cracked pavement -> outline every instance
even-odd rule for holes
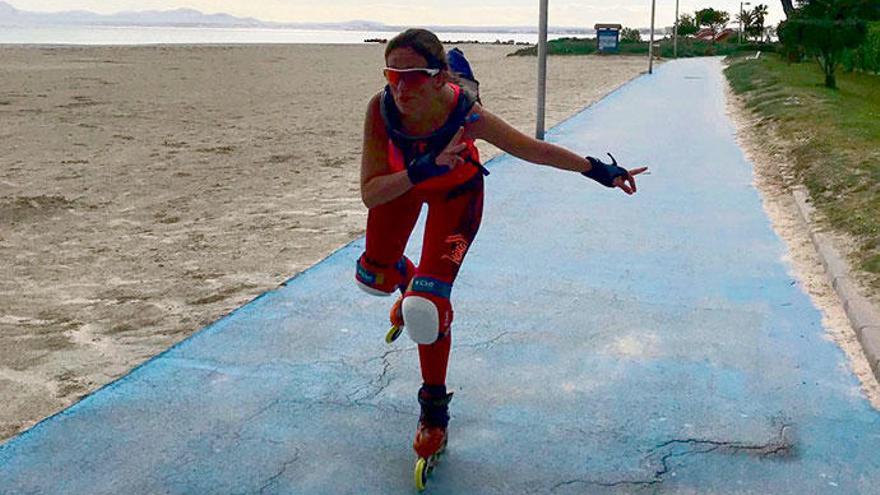
[[[794,455],[796,447],[792,434],[793,424],[782,424],[773,438],[764,443],[754,444],[742,442],[691,438],[683,439],[675,439],[664,442],[651,449],[643,459],[643,463],[651,465],[658,464],[651,478],[647,479],[615,480],[611,481],[583,480],[579,479],[563,481],[553,486],[550,491],[555,493],[561,488],[578,484],[603,487],[647,487],[663,483],[665,478],[671,472],[670,459],[681,458],[700,454],[741,455],[757,456],[761,458],[782,457],[790,458]],[[677,463],[680,467],[683,462]]]

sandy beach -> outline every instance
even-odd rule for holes
[[[306,45],[206,46],[128,47],[1,47],[0,55],[0,191],[0,385],[0,441],[57,412],[263,292],[273,288],[363,233],[366,211],[360,199],[358,182],[362,124],[367,100],[381,88],[382,45]],[[548,72],[547,127],[570,116],[645,70],[644,57],[550,57]],[[532,57],[506,57],[512,46],[468,45],[461,47],[472,62],[487,107],[530,135],[534,131],[536,60]],[[491,146],[479,144],[485,160],[499,152]]]

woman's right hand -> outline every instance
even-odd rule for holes
[[[435,159],[437,165],[448,167],[447,171],[451,171],[457,166],[463,163],[464,159],[459,155],[466,147],[465,142],[460,142],[462,135],[464,132],[464,127],[460,127],[459,129],[446,146]]]
[[[467,145],[459,142],[464,131],[463,126],[453,137],[447,145],[438,155],[434,156],[427,154],[421,156],[413,160],[407,167],[407,175],[414,186],[428,179],[446,174],[465,161],[459,154]]]

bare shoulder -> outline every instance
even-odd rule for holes
[[[479,103],[475,103],[471,111],[465,119],[467,135],[475,139],[481,139],[488,140],[487,137],[498,131],[497,130],[499,123],[504,123],[499,118]]]
[[[365,136],[370,136],[382,140],[387,139],[384,123],[381,115],[380,104],[382,93],[381,91],[371,98],[368,104],[365,119]]]
[[[380,102],[382,95],[382,90],[371,97],[368,103],[367,108],[367,116],[380,116]]]
[[[470,111],[465,118],[465,125],[464,125],[467,136],[473,139],[483,138],[482,137],[484,130],[484,120],[488,112],[480,103],[474,103]]]

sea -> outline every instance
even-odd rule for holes
[[[379,39],[389,39],[398,33],[387,31],[360,31],[272,28],[173,27],[68,26],[12,27],[0,25],[0,44],[63,45],[141,45],[166,44],[359,44]],[[538,33],[500,32],[440,32],[436,33],[443,42],[458,42],[475,41],[483,43],[519,43],[536,44]],[[548,33],[548,39],[575,36],[587,36],[561,33]]]

